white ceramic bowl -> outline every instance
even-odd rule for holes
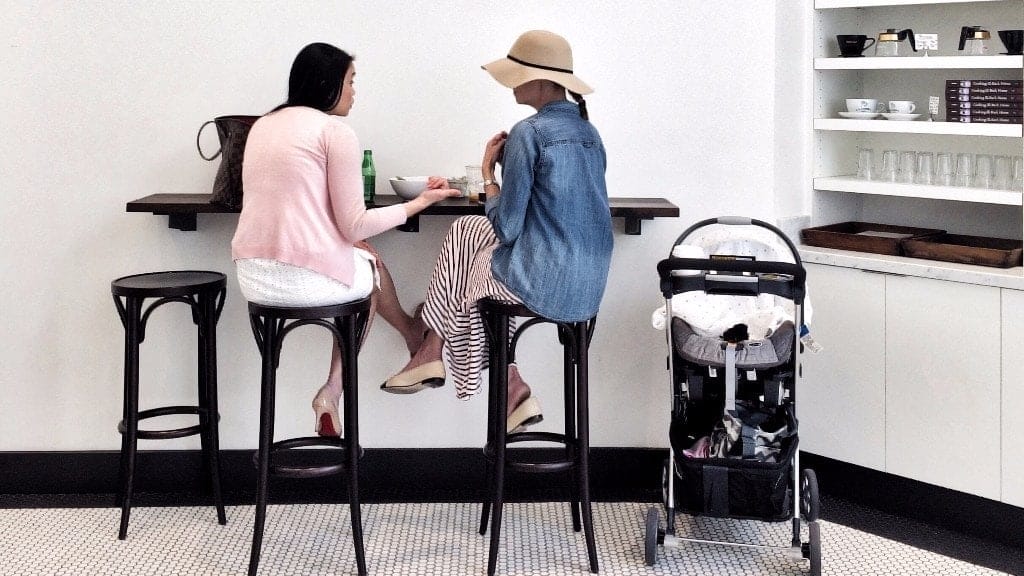
[[[402,179],[394,178],[389,179],[390,184],[398,196],[405,200],[410,200],[416,198],[422,191],[426,189],[428,177],[423,176],[421,177],[402,177]]]

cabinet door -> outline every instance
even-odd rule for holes
[[[895,474],[997,500],[1000,494],[1000,288],[920,278],[887,276],[886,284],[886,471]]]
[[[824,347],[818,354],[806,353],[802,356],[803,376],[797,391],[797,410],[800,423],[800,449],[820,455],[879,470],[884,470],[885,456],[884,291],[885,276],[852,269],[823,265],[807,264],[808,288],[813,307],[811,334]]]
[[[1002,474],[1002,501],[1017,506],[1024,506],[1024,291],[1003,289],[1002,294]]]

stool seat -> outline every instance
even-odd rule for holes
[[[584,530],[590,571],[596,573],[598,569],[589,487],[589,394],[588,351],[596,319],[576,322],[560,322],[541,316],[523,305],[486,298],[478,302],[488,343],[489,377],[487,442],[484,451],[489,463],[488,476],[491,482],[492,498],[482,506],[480,534],[487,533],[489,515],[491,533],[488,563],[488,576],[494,576],[499,546],[506,471],[533,473],[571,472],[570,511],[575,531]],[[507,432],[506,427],[508,396],[508,365],[514,361],[518,340],[528,328],[543,324],[551,324],[557,327],[558,339],[563,348],[563,369],[564,431],[560,433],[539,431]],[[507,447],[518,442],[553,443],[565,449],[560,457],[544,457],[526,452],[521,456]],[[511,320],[516,317],[528,318],[509,337]]]
[[[155,297],[168,297],[192,295],[204,290],[218,290],[226,285],[226,276],[218,272],[190,270],[186,271],[168,271],[138,274],[122,277],[113,281],[111,285],[112,293],[116,296]]]
[[[216,355],[216,325],[223,307],[226,290],[226,275],[215,271],[186,270],[144,273],[121,277],[111,282],[111,292],[125,332],[123,419],[116,425],[122,439],[121,443],[118,503],[122,507],[118,539],[126,539],[134,488],[137,440],[161,440],[200,435],[203,462],[220,524],[227,523],[221,494],[220,479]],[[187,303],[198,330],[198,403],[193,406],[168,406],[139,410],[139,370],[140,346],[145,338],[147,322],[154,310],[171,302]],[[194,415],[199,419],[196,425],[164,430],[139,430],[139,421],[169,415]]]
[[[257,467],[257,494],[252,546],[248,574],[255,576],[260,559],[271,476],[291,478],[314,478],[345,473],[348,487],[353,544],[355,551],[358,575],[366,576],[358,481],[358,461],[363,452],[358,442],[358,353],[366,328],[371,308],[370,297],[351,302],[313,307],[283,307],[248,302],[251,327],[262,359],[259,449],[253,457]],[[292,330],[305,325],[318,325],[330,331],[336,344],[341,349],[343,392],[343,437],[300,437],[274,441],[274,410],[276,395],[276,376],[284,339]],[[323,447],[338,448],[343,455],[343,462],[334,464],[296,465],[276,463],[289,455],[297,455],[308,447]]]

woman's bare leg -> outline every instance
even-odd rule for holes
[[[410,355],[416,352],[423,340],[427,328],[419,316],[407,314],[400,304],[393,279],[383,261],[372,246],[366,241],[355,243],[355,246],[366,250],[376,257],[376,267],[380,282],[380,288],[374,292],[376,308],[382,318],[399,332],[405,342]]]

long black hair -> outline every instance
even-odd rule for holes
[[[354,58],[345,51],[326,43],[313,43],[304,47],[296,56],[290,71],[288,95],[287,101],[277,107],[273,111],[292,106],[308,106],[325,112],[333,109],[340,99],[344,77]]]

